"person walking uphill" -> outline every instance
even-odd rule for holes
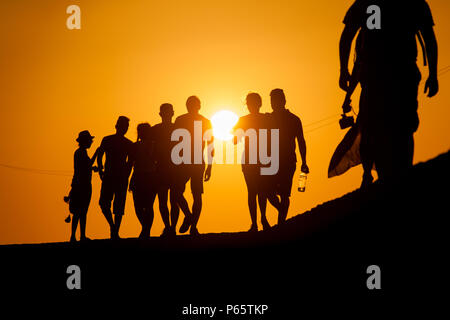
[[[278,218],[278,224],[284,223],[287,217],[290,204],[290,200],[293,178],[296,168],[297,159],[296,154],[296,143],[298,146],[302,160],[301,171],[304,173],[309,173],[309,169],[306,158],[306,143],[304,137],[302,123],[299,117],[294,114],[286,108],[286,98],[283,89],[275,89],[270,92],[272,113],[268,114],[268,120],[270,128],[279,130],[279,172],[273,177],[272,190],[268,192],[268,199],[270,203],[276,207],[279,213]]]
[[[133,148],[133,144],[125,135],[129,127],[129,118],[120,115],[115,126],[116,134],[104,137],[102,141],[97,159],[99,173],[102,183],[99,204],[104,215],[110,227],[111,239],[119,239],[119,231],[125,207],[129,176],[131,172],[131,163],[129,160]],[[105,166],[103,166],[103,155],[106,154]],[[113,200],[113,211],[111,211],[111,204]],[[112,215],[112,214],[114,214],[114,221]]]
[[[380,179],[390,178],[399,175],[413,165],[414,144],[413,134],[419,126],[417,96],[421,75],[416,63],[418,50],[417,51],[416,36],[423,44],[424,57],[429,66],[429,76],[424,88],[429,97],[435,96],[439,89],[437,75],[437,43],[433,28],[434,24],[430,8],[425,0],[394,1],[380,0],[356,0],[347,13],[344,20],[345,27],[340,40],[340,57],[341,71],[339,85],[346,92],[349,87],[350,75],[348,69],[348,64],[352,41],[359,30],[361,39],[360,56],[361,64],[360,77],[361,91],[359,117],[361,132],[361,140],[360,151],[362,160],[373,159]]]
[[[261,143],[257,134],[255,134],[252,141],[253,145],[251,147],[251,132],[247,134],[248,130],[255,130],[258,132],[267,128],[267,115],[261,113],[262,99],[258,93],[249,93],[246,98],[246,104],[248,108],[249,114],[241,117],[238,121],[234,128],[235,134],[233,141],[236,145],[239,142],[244,143],[244,149],[242,165],[242,170],[247,188],[247,201],[249,209],[251,221],[251,226],[249,232],[258,232],[257,217],[257,208],[259,203],[261,215],[261,223],[264,231],[270,229],[270,225],[266,217],[267,194],[266,196],[268,177],[261,174],[261,164],[259,158],[255,163],[251,163],[250,157],[250,152],[260,154],[259,148]]]

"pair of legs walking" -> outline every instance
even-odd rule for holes
[[[264,230],[271,228],[269,224],[266,217],[267,195],[264,191],[262,180],[259,174],[259,167],[243,166],[243,173],[244,177],[247,187],[248,195],[247,199],[251,222],[250,232],[254,232],[258,231],[257,218],[257,208],[259,204],[261,215],[261,223]]]
[[[119,232],[123,214],[119,214],[115,213],[114,215],[114,219],[113,220],[113,215],[110,207],[102,206],[101,207],[102,212],[106,219],[109,225],[110,229],[110,233],[111,239],[120,239]]]
[[[280,163],[279,171],[273,178],[271,183],[274,186],[269,188],[267,194],[267,198],[271,204],[278,210],[278,225],[282,224],[286,221],[290,204],[290,199],[291,193],[294,174],[296,170],[296,162],[291,162],[286,161]]]
[[[290,193],[292,186],[292,181],[295,170],[295,166],[285,166],[279,170],[278,174],[274,176],[261,176],[259,168],[245,167],[243,169],[244,177],[246,182],[248,193],[248,204],[252,225],[249,231],[257,231],[257,204],[259,204],[261,215],[261,223],[264,230],[270,229],[270,225],[267,220],[266,214],[267,202],[268,201],[278,210],[278,224],[282,224],[286,220],[290,204]]]
[[[154,211],[153,206],[156,196],[156,191],[149,189],[140,190],[138,189],[133,191],[133,195],[135,210],[138,219],[142,227],[141,232],[139,236],[140,239],[146,239],[150,237],[150,231],[153,223],[154,217]]]
[[[180,208],[181,207],[184,214],[190,216],[189,208],[186,201],[179,200],[179,195],[178,198],[176,192],[173,187],[168,187],[168,186],[160,189],[157,194],[158,194],[159,208],[163,222],[165,227],[162,236],[168,236],[166,235],[172,236],[176,235],[176,227],[179,218]],[[169,199],[170,203],[170,212],[167,204]],[[168,194],[170,190],[170,195]]]
[[[199,235],[197,227],[202,208],[203,180],[205,169],[205,165],[187,165],[178,169],[178,173],[177,180],[174,185],[174,200],[185,215],[184,221],[180,228],[179,233],[186,233],[190,228],[190,235]],[[190,181],[190,183],[193,199],[192,212],[189,208],[189,206],[184,196],[187,181]]]
[[[290,199],[289,195],[281,195],[279,196],[275,193],[258,193],[252,190],[248,190],[248,204],[252,223],[251,227],[249,231],[258,231],[257,222],[257,202],[260,208],[261,214],[261,222],[263,230],[267,230],[271,227],[267,219],[266,214],[267,201],[278,210],[278,224],[281,224],[286,221],[287,216],[290,203]]]
[[[70,241],[75,243],[76,239],[76,231],[79,223],[80,227],[80,240],[82,241],[89,240],[86,236],[86,226],[87,210],[82,209],[73,213],[71,229],[71,236]]]
[[[367,184],[370,178],[369,174],[374,164],[379,177],[382,180],[401,175],[413,165],[414,145],[414,140],[413,136],[419,125],[419,120],[417,112],[418,106],[418,89],[421,78],[421,74],[415,63],[407,65],[399,65],[395,70],[378,70],[371,75],[363,78],[361,82],[360,112],[361,124],[361,157],[364,169],[363,185]]]
[[[86,226],[87,214],[91,199],[92,191],[92,186],[90,185],[82,186],[78,185],[73,187],[69,195],[69,211],[73,214],[71,228],[71,236],[70,241],[75,243],[76,239],[76,231],[79,224],[80,228],[80,241],[89,240],[86,236]]]
[[[106,177],[103,178],[99,203],[103,214],[109,224],[110,230],[111,239],[120,239],[119,234],[120,227],[124,213],[127,189],[128,187],[128,178]],[[113,212],[111,210],[111,205],[113,202]],[[113,218],[113,214],[114,212],[114,220]]]
[[[190,228],[190,235],[198,235],[199,233],[197,227],[202,208],[202,193],[196,192],[198,191],[193,191],[193,198],[192,213],[187,202],[181,190],[177,190],[174,201],[175,201],[185,216],[184,220],[179,230],[180,233],[186,233]],[[172,221],[173,228],[176,228],[176,221]]]

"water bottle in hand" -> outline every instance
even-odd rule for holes
[[[307,174],[303,172],[302,171],[299,178],[298,187],[298,191],[301,192],[305,192],[306,188]]]

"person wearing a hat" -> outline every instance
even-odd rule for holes
[[[91,198],[92,190],[92,186],[91,182],[92,176],[92,171],[96,171],[96,167],[93,167],[93,165],[98,153],[98,148],[92,158],[89,157],[87,151],[92,145],[94,137],[86,130],[79,133],[77,140],[79,147],[74,154],[74,173],[71,186],[72,188],[69,195],[69,210],[73,215],[71,233],[70,242],[76,242],[76,229],[77,231],[78,221],[80,225],[80,241],[90,240],[86,236],[86,218]]]

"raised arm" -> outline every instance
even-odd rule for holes
[[[438,47],[436,38],[433,27],[431,25],[421,29],[420,31],[423,37],[425,43],[427,58],[429,65],[429,76],[426,82],[425,87],[425,93],[429,92],[428,93],[428,97],[432,97],[436,95],[439,91],[439,87],[437,75],[438,55]]]

